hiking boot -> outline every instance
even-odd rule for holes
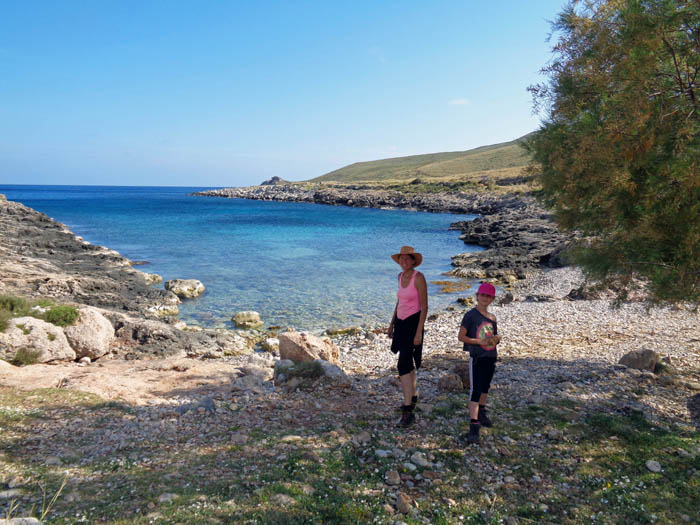
[[[410,404],[412,410],[415,410],[418,400],[418,396],[416,395],[417,396],[412,396],[411,402],[411,406]],[[402,404],[397,407],[397,410],[403,410],[403,406],[405,406]]]
[[[401,418],[398,423],[397,426],[404,428],[408,427],[414,422],[415,418],[410,406],[402,406],[402,414]]]
[[[484,427],[489,428],[493,426],[493,424],[491,420],[488,416],[487,412],[485,408],[480,407],[478,413],[478,420],[480,424]]]
[[[469,432],[461,436],[461,439],[466,441],[469,444],[480,444],[480,440],[479,436],[480,426],[482,426],[478,423],[470,423]]]

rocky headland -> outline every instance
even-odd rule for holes
[[[454,255],[452,262],[454,269],[451,274],[457,277],[471,279],[488,279],[509,283],[526,278],[529,273],[545,268],[553,268],[565,265],[562,253],[574,235],[559,231],[550,213],[540,207],[534,198],[526,195],[493,195],[482,193],[414,193],[371,188],[365,185],[328,186],[323,184],[310,185],[286,184],[278,182],[274,185],[268,184],[250,187],[218,189],[198,192],[193,195],[289,202],[309,202],[328,205],[409,210],[478,215],[476,219],[452,223],[451,228],[461,231],[464,242],[482,247],[482,251]]]
[[[178,324],[176,317],[180,300],[173,292],[152,286],[162,281],[160,276],[142,272],[132,267],[132,262],[113,250],[88,243],[74,234],[64,225],[33,209],[0,196],[0,295],[15,296],[33,299],[46,298],[83,308],[81,319],[105,318],[113,325],[114,337],[110,338],[107,355],[130,358],[175,356],[216,357],[252,351],[255,337],[246,332],[195,329]],[[44,361],[54,360],[56,355],[71,356],[71,349],[58,345],[63,339],[54,335],[47,347],[41,349]],[[0,357],[5,357],[2,346],[10,346],[0,332]],[[42,321],[37,321],[37,330],[50,330]],[[96,323],[91,321],[85,331],[94,331]]]

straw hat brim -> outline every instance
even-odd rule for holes
[[[402,254],[400,253],[394,254],[391,256],[394,261],[398,264],[400,264],[399,259],[400,255],[411,255],[414,257],[415,263],[414,267],[415,267],[419,266],[422,262],[423,257],[421,253],[417,252],[413,252],[411,253],[406,253]]]

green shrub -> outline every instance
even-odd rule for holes
[[[34,364],[38,363],[41,352],[37,350],[33,350],[25,348],[20,348],[17,352],[14,357],[10,362],[12,364],[16,366],[22,366]]]
[[[11,317],[10,313],[5,310],[0,309],[0,332],[3,332],[8,328],[9,324],[9,320]]]
[[[73,324],[77,319],[79,314],[76,308],[72,306],[55,306],[42,315],[44,320],[58,326],[64,327]]]
[[[30,303],[26,300],[20,297],[0,295],[0,310],[4,310],[10,312],[14,318],[28,315],[31,309]]]

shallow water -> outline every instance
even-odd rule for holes
[[[425,256],[420,269],[429,281],[446,279],[441,274],[450,269],[450,256],[479,248],[467,246],[458,239],[459,232],[448,230],[450,223],[470,216],[329,206],[305,203],[289,203],[188,196],[201,188],[161,187],[29,186],[0,185],[0,192],[64,223],[89,242],[106,246],[135,261],[149,261],[140,270],[161,275],[164,279],[193,278],[203,282],[208,290],[199,298],[182,302],[180,318],[188,322],[208,326],[231,326],[231,315],[240,310],[258,310],[266,324],[312,330],[361,324],[387,323],[393,311],[399,267],[389,257],[405,244],[412,245]],[[431,311],[455,301],[455,294],[440,294],[437,286],[428,284]]]

